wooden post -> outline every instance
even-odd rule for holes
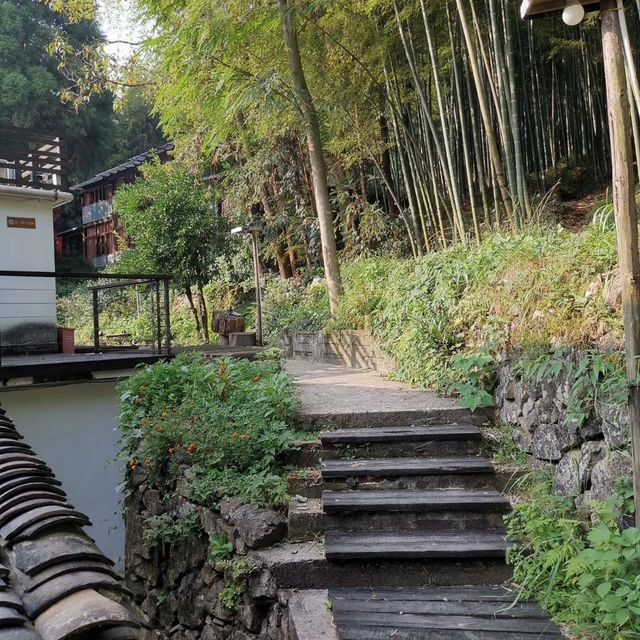
[[[640,257],[638,251],[638,223],[635,202],[630,113],[623,57],[623,46],[616,0],[603,0],[601,4],[602,14],[601,26],[612,161],[613,198],[616,225],[620,275],[622,280],[622,298],[627,372],[629,380],[629,416],[633,461],[633,476],[636,526],[640,527],[640,389],[637,384],[639,368],[640,346]]]

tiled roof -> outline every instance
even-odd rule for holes
[[[81,527],[90,523],[88,518],[68,504],[66,495],[53,473],[24,442],[4,410],[0,408],[0,640],[133,640],[138,638],[141,620],[130,604],[129,597],[113,567],[113,562],[105,556]]]
[[[153,149],[128,159],[126,162],[102,172],[83,182],[73,186],[68,189],[72,192],[80,192],[103,181],[114,177],[120,174],[136,168],[151,159],[155,155],[159,155],[165,152],[172,151],[175,147],[174,143],[170,142]]]

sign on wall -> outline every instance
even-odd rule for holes
[[[36,229],[36,219],[27,217],[7,217],[7,227],[11,228],[28,229]]]

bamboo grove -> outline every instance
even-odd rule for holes
[[[303,65],[320,123],[339,249],[349,255],[378,250],[408,252],[416,256],[458,242],[480,242],[484,231],[497,227],[517,229],[543,215],[546,203],[561,188],[565,172],[578,167],[594,185],[608,180],[608,137],[597,14],[590,14],[580,27],[567,27],[558,19],[523,23],[514,0],[318,0],[292,3]],[[316,205],[300,106],[290,80],[277,10],[268,2],[189,0],[140,0],[146,16],[154,21],[157,34],[149,48],[156,78],[154,99],[166,133],[174,138],[185,157],[205,157],[227,209],[261,226],[268,252],[284,277],[296,276],[300,267],[315,265],[320,254]],[[634,62],[638,33],[637,6],[627,5],[632,47],[627,53],[631,90],[638,90]],[[632,109],[637,153],[640,158],[638,110]]]

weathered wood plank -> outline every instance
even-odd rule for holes
[[[381,627],[373,627],[357,625],[339,625],[339,635],[341,640],[525,640],[529,637],[533,640],[538,636],[534,634],[525,634],[518,632],[506,632],[471,630],[433,630]],[[555,635],[549,634],[544,636],[545,640],[552,638],[563,638],[559,633]]]
[[[337,616],[339,630],[344,625],[354,626],[383,627],[429,630],[507,632],[544,637],[559,637],[559,632],[556,626],[549,620],[527,619],[498,619],[468,616],[419,615],[395,613],[368,613],[342,613]]]
[[[321,434],[320,439],[323,444],[363,444],[377,442],[395,442],[400,441],[415,442],[455,440],[482,440],[482,435],[478,428],[470,424],[453,424],[449,425],[406,426],[353,429],[344,429],[336,431],[326,431]]]
[[[332,460],[324,461],[321,466],[323,477],[328,478],[382,476],[436,475],[453,473],[460,474],[471,474],[492,473],[494,469],[490,461],[482,457],[468,456],[461,457],[423,458],[394,458],[347,460]]]
[[[376,491],[325,491],[322,495],[324,512],[328,514],[358,511],[395,511],[399,512],[414,511],[456,511],[460,510],[483,511],[508,511],[510,507],[509,501],[496,490],[480,490],[444,489],[442,490],[398,490]]]
[[[475,557],[480,558],[503,557],[509,545],[502,535],[492,532],[457,531],[439,532],[387,532],[365,533],[339,533],[328,531],[325,536],[325,553],[328,560],[370,560],[382,558],[398,559],[405,558],[460,558]]]

